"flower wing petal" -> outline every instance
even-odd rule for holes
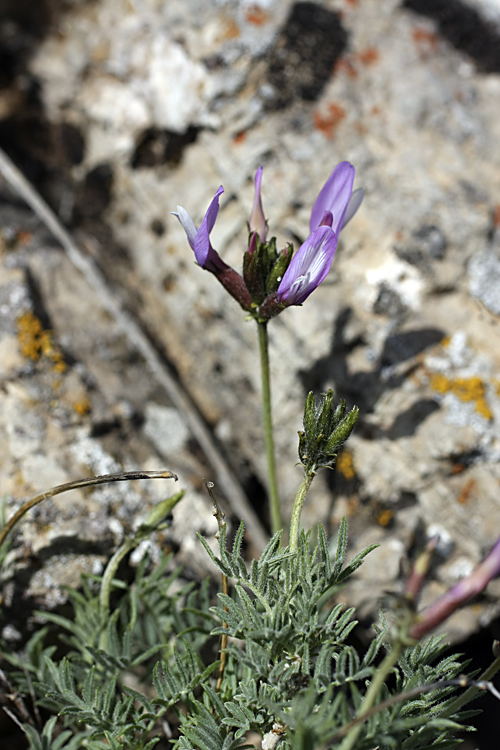
[[[307,298],[321,283],[327,275],[331,267],[337,246],[338,239],[336,234],[327,226],[321,226],[310,235],[299,249],[290,264],[278,288],[276,297],[278,302],[288,305],[295,305],[302,304]]]

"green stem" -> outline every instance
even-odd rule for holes
[[[274,534],[282,529],[276,469],[273,431],[272,422],[269,353],[267,326],[267,322],[257,322],[258,330],[261,367],[262,389],[263,413],[264,432],[268,471],[268,487],[272,530]]]
[[[359,718],[368,713],[373,706],[386,679],[389,674],[398,661],[403,648],[402,644],[397,640],[393,645],[391,650],[386,656],[380,665],[366,693],[356,718]],[[363,727],[363,723],[359,723],[351,729],[340,746],[339,750],[352,750]]]
[[[291,552],[297,552],[298,548],[300,528],[300,521],[302,509],[308,491],[315,475],[315,471],[310,471],[305,474],[294,501],[292,513],[289,536],[289,546]]]
[[[109,606],[111,587],[113,579],[114,579],[120,563],[124,558],[137,544],[134,538],[127,538],[124,542],[116,551],[110,559],[103,575],[102,579],[99,602],[101,612],[105,613],[109,613]]]
[[[102,578],[99,602],[99,608],[102,619],[102,623],[106,624],[108,620],[111,588],[113,579],[114,579],[121,561],[137,544],[134,538],[128,538],[123,543],[116,551],[110,559],[108,563]],[[103,650],[106,650],[107,644],[107,634],[105,626],[101,634],[99,647]]]

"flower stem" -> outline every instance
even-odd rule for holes
[[[293,507],[289,535],[289,547],[291,552],[297,552],[299,539],[300,525],[300,519],[303,505],[309,489],[315,475],[315,471],[308,471],[305,474],[296,496]]]
[[[386,679],[389,674],[398,661],[403,649],[403,644],[399,641],[394,642],[391,650],[386,656],[378,668],[366,693],[357,715],[357,717],[361,717],[369,712],[373,706]],[[340,746],[339,750],[351,750],[355,747],[356,741],[363,727],[363,723],[359,723],[351,729]]]
[[[267,322],[257,322],[258,329],[261,369],[264,431],[267,461],[268,471],[268,487],[270,508],[271,524],[273,534],[279,531],[282,527],[276,471],[271,405],[271,395],[268,338],[267,326]]]

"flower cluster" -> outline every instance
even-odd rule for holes
[[[267,222],[263,211],[261,194],[262,166],[258,169],[255,178],[255,195],[249,223],[250,232],[248,249],[243,258],[243,276],[238,273],[224,262],[212,246],[210,238],[219,210],[219,200],[224,188],[220,186],[209,206],[201,225],[197,228],[187,211],[179,206],[174,214],[179,220],[184,229],[198,264],[215,275],[228,291],[246,311],[251,312],[260,320],[266,320],[276,315],[289,306],[302,304],[326,277],[331,267],[337,246],[340,232],[357,211],[363,199],[363,189],[353,190],[355,168],[348,162],[341,162],[333,171],[320,192],[313,206],[310,221],[310,234],[294,256],[291,244],[277,253],[275,237],[267,242]]]

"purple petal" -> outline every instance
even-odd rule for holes
[[[348,203],[351,196],[355,173],[354,167],[348,162],[341,162],[334,170],[326,182],[319,194],[316,200],[311,213],[310,227],[311,233],[319,226],[325,211],[328,210],[333,214],[333,222],[332,229],[336,234],[340,231]]]
[[[209,206],[202,222],[194,239],[193,248],[195,254],[196,260],[201,267],[205,267],[211,249],[209,235],[215,223],[219,210],[219,197],[225,190],[220,186]]]
[[[310,235],[299,249],[293,258],[278,288],[276,297],[279,302],[287,305],[297,305],[302,304],[324,279],[330,270],[337,246],[337,235],[327,226],[321,226]]]
[[[177,206],[177,212],[171,212],[171,214],[177,217],[183,228],[186,233],[188,241],[192,249],[194,250],[194,243],[197,231],[197,229],[191,217],[185,209],[181,206]]]
[[[265,218],[262,205],[261,194],[261,186],[263,167],[258,167],[255,177],[255,192],[253,205],[249,223],[250,230],[258,233],[261,242],[265,242],[267,230]]]
[[[353,217],[356,213],[360,206],[363,200],[364,196],[364,191],[361,187],[352,192],[352,194],[349,200],[344,216],[341,228],[342,230],[346,225]]]

